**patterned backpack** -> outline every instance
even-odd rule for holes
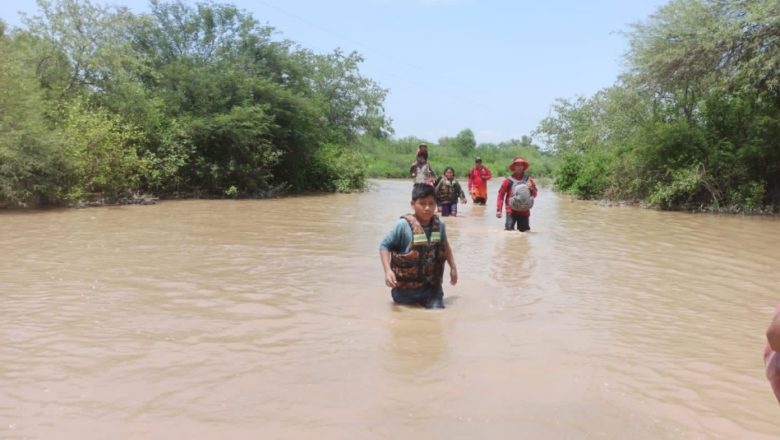
[[[528,176],[524,175],[521,179],[516,179],[511,176],[507,178],[512,182],[510,193],[509,205],[513,211],[528,211],[533,207],[534,199],[531,194],[531,191],[527,183],[528,181]]]

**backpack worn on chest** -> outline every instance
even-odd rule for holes
[[[512,182],[511,186],[509,204],[512,210],[517,211],[528,211],[533,207],[534,199],[531,194],[531,191],[527,183],[528,181],[528,176],[526,175],[520,179],[516,179],[512,177],[507,178]]]

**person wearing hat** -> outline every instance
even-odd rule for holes
[[[477,156],[475,159],[475,166],[470,171],[468,175],[468,187],[474,204],[485,205],[487,200],[487,181],[491,179],[492,176],[490,171],[487,167],[483,166],[481,157]]]
[[[510,201],[513,197],[516,191],[527,191],[530,193],[531,205],[538,192],[535,181],[525,173],[530,165],[524,158],[517,156],[509,166],[512,175],[504,180],[499,188],[496,214],[497,218],[502,218],[503,205],[506,204],[506,213],[505,230],[514,230],[516,226],[519,231],[524,232],[530,230],[529,220],[531,208],[516,210],[511,206]]]

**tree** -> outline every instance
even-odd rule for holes
[[[630,36],[629,69],[614,87],[600,91],[590,98],[580,98],[573,102],[560,100],[553,107],[553,115],[540,123],[537,133],[543,135],[548,146],[561,157],[561,166],[556,173],[557,187],[588,197],[616,197],[639,199],[664,208],[701,207],[756,210],[769,205],[780,206],[780,124],[777,82],[780,59],[779,5],[776,1],[746,0],[731,2],[720,0],[675,0],[660,9],[646,22],[635,25]]]
[[[462,156],[467,156],[471,155],[476,147],[476,142],[473,131],[469,129],[464,129],[457,134],[451,141],[452,147]]]
[[[386,137],[392,132],[388,120],[384,118],[383,103],[387,90],[380,87],[373,81],[360,75],[358,67],[363,60],[362,56],[355,52],[345,55],[339,49],[329,54],[321,56],[313,55],[309,57],[313,89],[317,99],[321,102],[330,128],[335,141],[354,141],[359,134],[368,133],[378,137]]]
[[[0,201],[15,206],[31,206],[43,203],[60,201],[67,191],[69,165],[60,148],[61,133],[51,127],[47,120],[48,108],[46,97],[36,77],[36,63],[30,55],[41,49],[35,41],[20,35],[0,36],[0,82],[13,87],[5,87],[0,95]]]
[[[259,24],[249,13],[227,4],[152,1],[150,13],[135,15],[125,8],[103,6],[87,0],[39,0],[39,13],[25,20],[27,28],[9,36],[0,22],[0,76],[16,88],[0,97],[0,200],[14,204],[59,203],[92,194],[112,196],[138,191],[260,196],[281,190],[342,190],[362,185],[366,165],[354,144],[364,136],[385,140],[392,131],[382,105],[387,92],[358,70],[363,58],[356,53],[315,54],[288,40],[275,40],[273,28]]]

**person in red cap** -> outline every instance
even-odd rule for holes
[[[767,339],[767,344],[764,351],[764,356],[766,372],[766,376],[775,395],[780,404],[780,303],[776,307],[775,315],[766,333]]]
[[[516,226],[519,231],[524,232],[530,230],[529,220],[530,214],[530,207],[533,206],[533,201],[538,193],[535,181],[525,173],[530,165],[524,158],[517,156],[509,166],[512,175],[504,180],[499,188],[496,214],[497,218],[501,218],[504,204],[506,204],[506,211],[505,230],[514,230]]]

